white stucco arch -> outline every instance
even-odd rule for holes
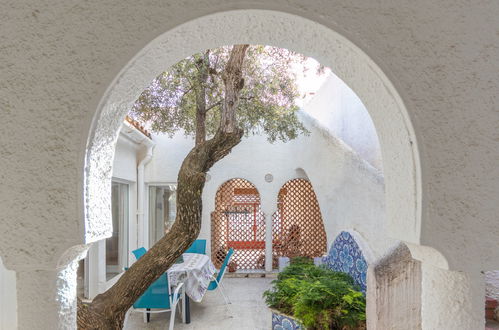
[[[423,282],[430,296],[424,309],[434,312],[434,327],[425,323],[426,329],[483,329],[483,280],[480,269],[498,269],[499,260],[497,215],[499,208],[493,197],[499,194],[498,94],[499,83],[497,66],[499,36],[496,30],[499,1],[458,2],[452,1],[310,1],[288,0],[264,1],[232,0],[136,1],[118,5],[114,1],[48,3],[29,0],[20,5],[16,1],[5,2],[1,23],[0,108],[2,112],[0,175],[2,182],[0,193],[2,238],[0,248],[5,266],[17,271],[19,324],[21,329],[58,328],[54,315],[60,311],[47,303],[55,291],[53,283],[62,253],[70,247],[104,237],[105,229],[99,219],[85,228],[83,210],[87,205],[104,206],[102,210],[87,208],[94,216],[105,215],[107,204],[83,198],[83,187],[91,187],[97,194],[91,198],[106,198],[106,187],[100,188],[110,171],[108,155],[112,155],[114,127],[98,130],[97,125],[119,124],[121,118],[113,112],[96,111],[98,103],[123,107],[150,78],[138,77],[130,84],[120,75],[124,97],[109,101],[110,93],[103,94],[106,87],[131,58],[152,39],[192,19],[197,21],[191,36],[179,34],[169,35],[185,42],[172,51],[177,56],[188,55],[194,48],[229,40],[241,40],[242,30],[255,40],[269,40],[316,57],[330,66],[333,58],[326,59],[316,49],[327,49],[326,33],[307,33],[296,19],[281,27],[274,14],[265,16],[276,22],[264,23],[262,13],[248,32],[245,20],[226,19],[220,31],[201,27],[198,17],[222,11],[246,8],[263,8],[289,12],[310,19],[338,32],[360,47],[382,70],[396,87],[395,100],[402,95],[418,138],[411,150],[393,134],[395,150],[405,150],[410,155],[384,152],[385,161],[404,166],[399,158],[413,160],[415,165],[389,169],[386,173],[387,184],[396,181],[399,187],[388,187],[390,222],[421,214],[419,243],[430,246],[423,254],[441,251],[454,273],[431,267],[423,269],[429,280]],[[343,65],[342,76],[367,105],[379,131],[390,137],[390,130],[380,130],[383,125],[398,129],[407,123],[405,111],[383,124],[373,116],[378,100],[365,101],[371,85],[384,85],[384,79],[354,83],[346,77],[361,69],[337,62],[336,71]],[[313,172],[307,171],[316,188],[319,183]],[[392,205],[400,205],[400,214],[393,214]],[[261,31],[271,27],[275,38]],[[84,172],[94,177],[83,184]],[[354,55],[345,62],[352,63],[360,59]],[[460,279],[471,285],[457,285]],[[148,68],[144,76],[153,77]]]
[[[243,180],[250,184],[257,191],[257,195],[261,198],[259,188],[255,185],[251,179],[246,177],[247,176],[233,176],[235,177],[230,177],[226,178],[222,181],[217,181],[215,192],[215,198],[209,206],[210,209],[214,209],[216,205],[216,196],[220,191],[220,190],[224,185],[230,181],[235,180]]]
[[[418,245],[420,241],[422,208],[421,173],[417,141],[407,112],[399,94],[385,73],[358,47],[338,33],[322,25],[302,17],[281,12],[264,10],[236,10],[218,13],[198,18],[178,26],[155,39],[139,52],[118,75],[103,97],[95,114],[88,139],[85,158],[83,193],[84,197],[83,208],[85,242],[89,243],[108,236],[111,230],[110,213],[110,186],[102,183],[110,181],[114,148],[122,120],[141,91],[161,72],[181,59],[203,49],[234,43],[268,44],[290,49],[315,58],[330,68],[357,93],[368,109],[378,132],[382,151],[386,190],[387,227],[390,236]]]

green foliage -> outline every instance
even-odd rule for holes
[[[264,293],[264,298],[269,306],[276,309],[285,314],[291,315],[298,319],[307,329],[359,329],[365,325],[365,298],[348,274],[333,271],[323,267],[318,267],[305,258],[295,258],[290,265],[283,270],[273,282],[274,287]]]
[[[224,97],[224,87],[222,74],[230,55],[231,47],[221,47],[193,55],[177,63],[167,71],[160,74],[140,96],[134,105],[130,114],[137,119],[149,123],[153,131],[172,134],[182,129],[186,135],[195,136],[196,130],[196,114],[199,109],[199,95],[204,101],[206,112],[206,131],[208,136],[212,136],[218,129],[222,104]],[[244,86],[240,93],[240,101],[237,109],[236,118],[246,134],[266,134],[270,143],[278,140],[285,141],[296,138],[299,134],[308,133],[296,116],[297,107],[294,101],[298,94],[292,64],[304,61],[304,57],[283,49],[267,46],[252,45],[248,48],[243,67]]]

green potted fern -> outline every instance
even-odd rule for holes
[[[283,270],[273,282],[273,287],[264,293],[265,301],[273,311],[272,322],[272,329],[280,330],[284,329],[288,330],[305,329],[313,330],[324,329],[351,330],[360,330],[366,328],[365,319],[365,298],[348,274],[333,271],[321,266],[315,266],[311,260],[304,258],[295,258],[288,267]]]

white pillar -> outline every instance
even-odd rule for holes
[[[17,298],[17,315],[18,329],[22,330],[41,329],[76,329],[77,295],[77,271],[80,260],[86,256],[89,245],[75,245],[64,252],[58,259],[57,265],[53,267],[45,265],[26,265],[28,264],[14,265],[12,268],[16,270]]]
[[[483,276],[478,272],[472,274],[461,272],[445,270],[423,263],[422,268],[422,330],[447,329],[474,330],[479,329],[484,329],[484,325],[485,321],[484,312],[485,290]]]
[[[88,286],[86,289],[87,298],[92,299],[98,294],[104,291],[106,282],[106,259],[105,240],[100,240],[92,244],[88,251],[86,266],[85,273],[86,271],[86,285]]]
[[[37,329],[41,330],[66,329],[76,329],[76,309],[77,305],[76,296],[76,289],[77,285],[76,274],[78,263],[75,262],[60,270],[22,270],[17,272],[17,290],[18,312],[18,329],[23,330],[28,330]]]
[[[272,271],[272,260],[273,256],[272,249],[273,251],[272,240],[273,240],[272,233],[272,217],[275,211],[274,209],[275,205],[265,205],[262,200],[261,208],[262,206],[262,211],[265,216],[266,231],[265,232],[265,271],[269,272]]]

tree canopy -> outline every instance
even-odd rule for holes
[[[231,54],[231,47],[222,47],[195,54],[179,62],[158,76],[142,93],[132,108],[131,115],[136,118],[149,124],[152,131],[173,134],[181,129],[187,135],[196,137],[196,142],[201,142],[214,135],[220,124],[220,117],[225,90],[223,73]],[[246,136],[250,134],[265,134],[270,142],[278,140],[285,141],[296,138],[299,134],[308,133],[296,116],[298,108],[294,101],[298,95],[295,74],[291,65],[304,61],[305,57],[287,50],[269,46],[253,45],[248,47],[242,68],[243,78],[243,87],[239,94],[239,103],[236,110],[236,121]]]

